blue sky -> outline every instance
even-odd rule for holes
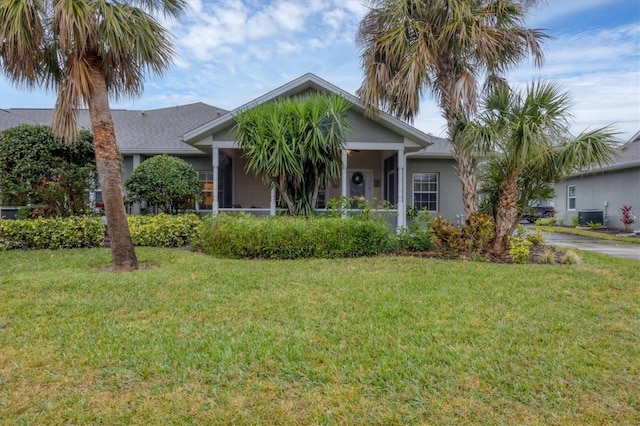
[[[312,72],[351,93],[359,87],[362,79],[358,51],[354,41],[357,26],[366,10],[362,0],[190,0],[190,10],[181,21],[164,23],[174,34],[178,55],[173,68],[164,77],[148,77],[142,98],[112,101],[112,108],[151,109],[202,101],[226,109],[233,109],[307,72]],[[554,80],[570,93],[573,103],[572,131],[576,134],[584,130],[611,124],[620,132],[619,138],[625,141],[640,129],[640,2],[636,0],[548,0],[547,4],[532,12],[527,24],[532,28],[542,28],[555,38],[545,43],[546,62],[541,69],[536,69],[530,62],[524,63],[507,77],[512,84],[523,87],[534,79]],[[0,77],[0,108],[32,107],[37,108],[51,108],[55,101],[52,94],[18,89]],[[440,136],[444,135],[444,121],[431,97],[426,95],[414,125],[423,131]]]

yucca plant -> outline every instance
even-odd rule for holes
[[[252,171],[265,182],[275,187],[291,215],[311,215],[315,208],[319,189],[340,176],[342,163],[341,150],[345,147],[347,133],[352,128],[347,113],[352,103],[340,96],[315,93],[294,98],[284,98],[271,101],[243,111],[236,115],[236,142],[239,147],[244,149],[247,160],[246,170]]]

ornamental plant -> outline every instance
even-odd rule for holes
[[[66,143],[59,138],[55,137],[51,127],[24,124],[0,132],[0,191],[4,205],[20,206],[33,205],[39,206],[36,213],[26,217],[65,217],[87,213],[87,205],[85,199],[85,191],[90,188],[96,172],[92,133],[82,130],[76,143]]]
[[[183,212],[193,207],[194,203],[202,200],[202,195],[197,173],[193,167],[182,159],[167,155],[159,155],[146,160],[136,168],[125,182],[125,187],[128,193],[127,202],[146,202],[154,211],[175,214]]]
[[[625,231],[629,232],[630,230],[630,225],[634,223],[636,218],[631,215],[632,207],[631,205],[623,205],[621,208],[621,220],[624,225],[624,227]]]

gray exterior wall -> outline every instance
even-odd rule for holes
[[[402,136],[384,127],[372,120],[366,119],[362,114],[349,110],[348,114],[352,125],[352,130],[347,136],[347,142],[360,142],[403,143],[404,139]],[[212,136],[212,140],[217,141],[231,141],[235,140],[235,133],[233,130],[235,120],[224,129],[218,131]]]
[[[408,156],[407,167],[407,185],[406,192],[407,208],[413,207],[413,173],[439,173],[438,190],[438,211],[434,212],[434,216],[440,215],[451,223],[456,223],[457,219],[456,215],[464,215],[464,209],[461,186],[458,181],[454,167],[456,163],[453,159],[413,159]]]
[[[347,136],[347,142],[369,142],[392,143],[403,143],[404,139],[402,136],[390,130],[371,120],[366,119],[362,114],[356,113],[352,110],[349,110],[349,116],[352,126],[352,130]]]
[[[601,210],[604,214],[605,226],[616,228],[623,228],[624,226],[620,219],[621,217],[620,209],[624,204],[633,206],[633,215],[638,216],[631,228],[640,229],[640,179],[640,166],[638,167],[630,168],[596,174],[569,178],[555,186],[556,197],[554,199],[554,205],[557,220],[563,219],[565,225],[571,224],[572,217],[577,216],[579,211],[590,210]],[[570,185],[576,185],[576,210],[568,210],[567,189]]]

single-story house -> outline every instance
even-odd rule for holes
[[[632,215],[640,219],[640,130],[626,143],[616,149],[618,156],[612,163],[599,168],[590,169],[573,175],[555,185],[555,192],[554,207],[557,219],[562,219],[565,224],[570,224],[573,217],[578,217],[579,223],[586,226],[589,222],[600,223],[611,228],[624,228],[621,218],[621,209],[624,204],[633,206]],[[637,221],[634,228],[638,228]]]
[[[464,213],[461,191],[455,172],[455,165],[448,141],[423,132],[396,118],[382,112],[373,117],[365,117],[363,104],[354,96],[313,74],[306,74],[232,111],[228,111],[201,103],[146,111],[112,110],[118,146],[123,157],[123,182],[133,169],[148,157],[161,154],[170,154],[186,160],[198,171],[205,201],[193,207],[196,211],[213,213],[244,210],[257,214],[275,214],[277,209],[277,194],[251,172],[247,170],[243,151],[236,146],[234,133],[235,113],[281,97],[302,95],[313,92],[336,93],[353,103],[349,113],[352,124],[342,155],[343,163],[341,177],[324,189],[317,208],[322,209],[328,200],[343,196],[364,198],[374,204],[385,201],[394,206],[398,226],[406,226],[407,208],[426,209],[456,223]],[[0,109],[0,131],[23,123],[51,125],[52,109]],[[77,115],[79,126],[90,129],[88,111],[80,110]],[[139,211],[138,206],[131,206],[131,214]]]

